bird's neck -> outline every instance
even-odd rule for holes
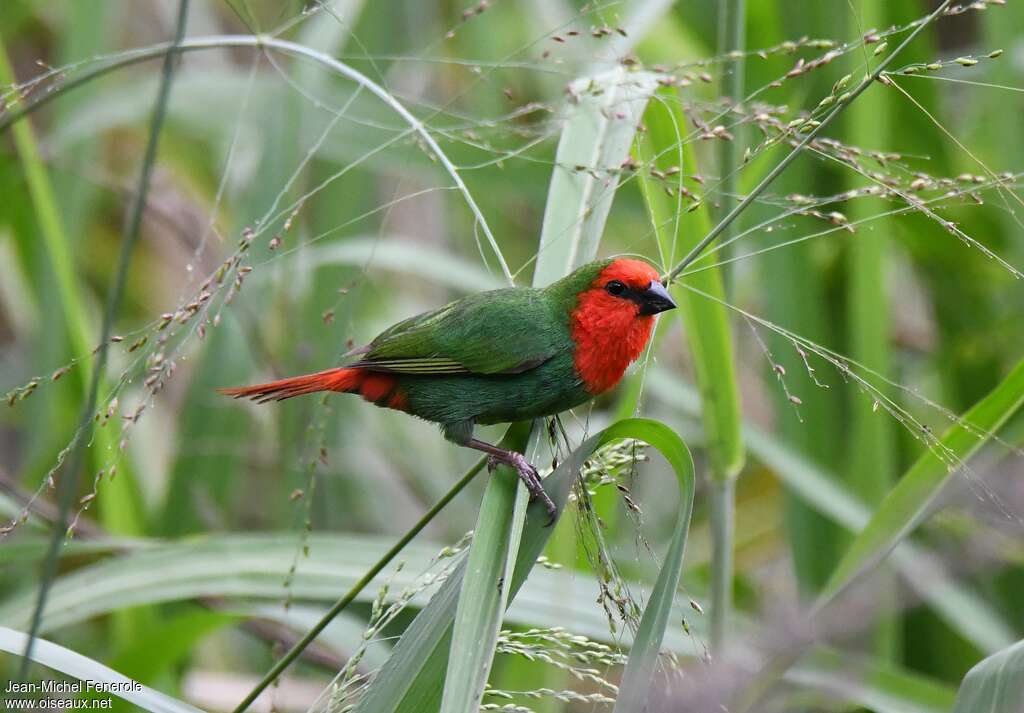
[[[639,357],[649,340],[654,322],[653,316],[639,316],[636,305],[623,306],[621,302],[601,291],[594,290],[581,294],[577,307],[571,314],[571,336],[575,345],[574,366],[588,392],[595,395],[605,392],[617,384],[630,364]]]

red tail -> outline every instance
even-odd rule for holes
[[[359,392],[367,373],[362,370],[350,368],[335,368],[311,374],[287,378],[271,382],[243,387],[217,389],[219,393],[239,398],[250,398],[260,403],[271,401],[278,401],[298,396],[324,391],[347,392]]]
[[[371,372],[357,368],[335,368],[315,373],[288,378],[272,382],[243,387],[217,389],[219,393],[240,398],[250,398],[260,403],[283,400],[298,396],[327,391],[353,393],[359,393],[365,400],[381,406],[404,411],[408,405],[404,392],[399,389],[396,377],[391,374]]]

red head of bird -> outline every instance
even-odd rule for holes
[[[610,262],[579,296],[576,307],[572,314],[572,338],[576,345],[574,360],[576,369],[589,392],[596,395],[616,385],[631,362],[638,358],[648,342],[653,327],[654,315],[676,306],[660,280],[657,272],[649,263],[631,258],[619,258]]]

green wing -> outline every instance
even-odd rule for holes
[[[431,375],[520,373],[538,366],[559,352],[571,348],[566,314],[561,314],[543,291],[530,288],[512,288],[475,294],[453,302],[437,310],[416,316],[392,326],[371,342],[361,360],[352,365],[388,372]]]

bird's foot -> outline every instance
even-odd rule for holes
[[[548,520],[544,527],[552,526],[557,516],[557,507],[545,491],[542,481],[537,471],[527,460],[523,455],[515,452],[509,452],[508,464],[514,468],[530,493],[532,499],[538,499],[544,506],[548,515]]]
[[[497,447],[472,438],[466,445],[471,448],[482,451],[487,454],[487,465],[489,472],[493,472],[496,467],[503,464],[514,468],[533,499],[539,500],[544,506],[548,514],[549,518],[545,526],[550,526],[555,521],[558,512],[556,506],[544,489],[541,479],[537,471],[522,454]]]

